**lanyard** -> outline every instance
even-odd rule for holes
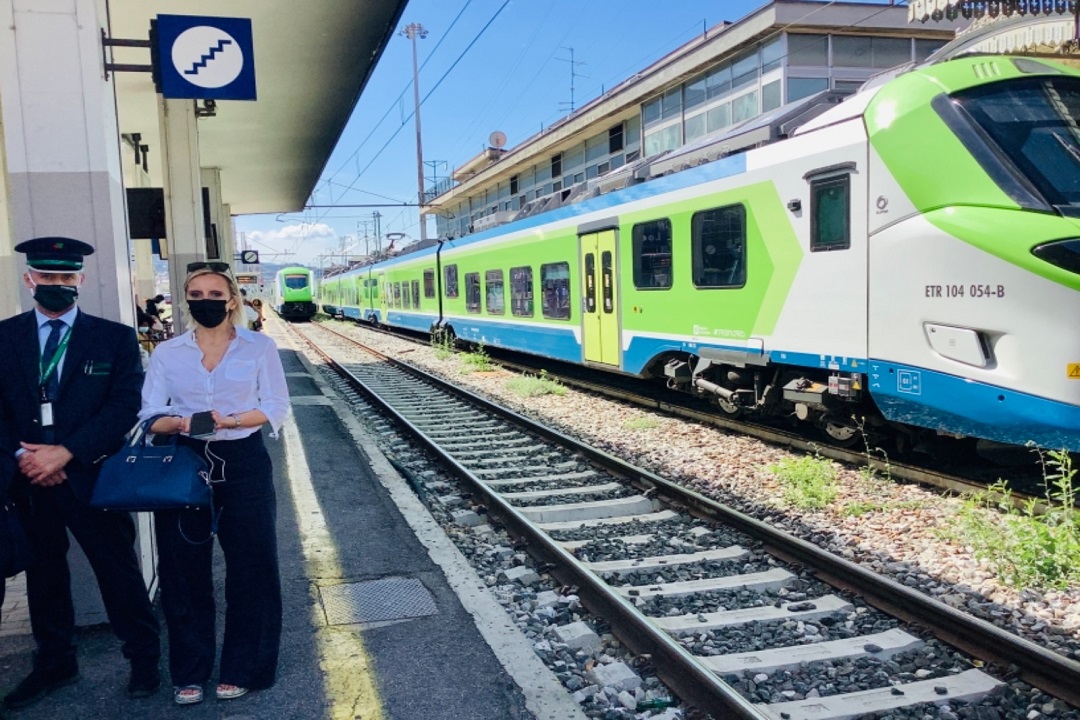
[[[46,366],[45,363],[45,358],[41,357],[40,372],[41,377],[40,384],[44,388],[49,378],[56,369],[66,349],[70,338],[71,326],[68,326],[66,331],[53,356]]]

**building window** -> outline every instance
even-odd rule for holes
[[[485,287],[486,309],[489,314],[504,314],[505,310],[504,281],[503,271],[501,270],[490,270],[485,272]]]
[[[623,151],[624,143],[623,124],[620,123],[608,129],[608,153],[613,154]]]
[[[758,99],[757,91],[755,90],[732,100],[731,104],[732,122],[735,123],[754,117],[759,114]]]
[[[691,242],[694,285],[699,288],[740,287],[746,283],[746,245],[745,208],[740,204],[695,213],[692,218]]]
[[[517,195],[519,186],[518,181],[518,175],[514,175],[510,177],[509,186],[509,191],[510,195]]]
[[[426,269],[423,274],[424,284],[424,298],[435,298],[435,273],[434,269]]]
[[[731,107],[729,103],[725,103],[709,110],[706,114],[708,132],[713,132],[728,127],[731,123]]]
[[[828,89],[830,81],[826,78],[812,78],[788,77],[787,82],[787,101],[792,102]]]
[[[795,34],[788,34],[788,66],[828,66],[828,37],[823,35]]]
[[[569,320],[571,316],[570,303],[569,265],[565,262],[545,264],[540,267],[542,300],[542,313],[545,318]]]
[[[511,307],[513,316],[530,317],[534,315],[533,303],[532,270],[530,266],[510,268],[511,296]]]
[[[782,104],[781,99],[781,82],[779,79],[762,86],[762,113],[767,112],[778,107]]]
[[[945,42],[941,40],[937,40],[915,39],[915,61],[920,62],[926,59],[932,54],[944,46]]]
[[[811,252],[846,249],[850,247],[850,174],[842,175],[810,180],[811,212],[811,237],[810,248]]]
[[[562,154],[560,153],[552,156],[550,166],[551,175],[554,179],[562,175]]]
[[[684,106],[688,110],[697,106],[705,102],[706,98],[706,76],[702,75],[685,85],[684,94]]]
[[[661,289],[670,288],[672,284],[672,239],[671,222],[667,218],[634,225],[632,235],[633,243],[634,277],[635,286],[640,289]]]
[[[481,293],[479,273],[465,273],[466,293],[466,310],[471,313],[479,313],[481,310]]]

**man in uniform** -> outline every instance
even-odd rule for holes
[[[21,242],[14,250],[25,253],[28,269],[23,278],[37,303],[35,309],[0,322],[0,429],[0,452],[17,460],[18,472],[12,492],[24,516],[35,560],[26,575],[31,627],[36,646],[32,672],[3,700],[7,709],[23,708],[79,678],[74,641],[74,612],[67,559],[68,529],[80,544],[95,574],[109,620],[132,667],[127,692],[130,697],[148,697],[159,688],[159,632],[134,551],[135,527],[130,515],[91,509],[88,504],[102,459],[117,450],[137,420],[143,376],[135,329],[82,312],[76,307],[84,257],[95,252],[89,244],[69,238],[45,237]]]

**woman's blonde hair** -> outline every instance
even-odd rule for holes
[[[239,300],[241,296],[239,287],[231,272],[222,272],[203,267],[188,273],[184,282],[184,302],[187,302],[186,294],[189,285],[194,278],[204,275],[215,274],[226,280],[230,295],[230,299],[238,300],[228,312],[228,319],[234,326],[246,326],[246,321],[243,309],[243,302]],[[190,316],[190,308],[188,311]]]

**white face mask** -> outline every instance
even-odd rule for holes
[[[139,327],[138,330],[139,333],[147,333],[149,329],[148,327]]]

